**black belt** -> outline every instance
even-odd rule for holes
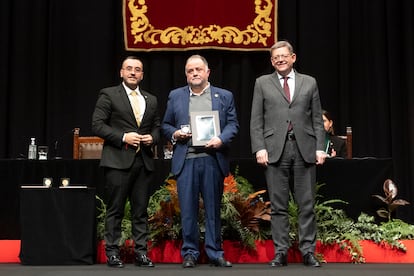
[[[188,153],[196,153],[194,154],[202,153],[206,153],[207,151],[205,147],[198,146],[198,147],[189,146],[187,152]]]
[[[295,135],[293,132],[289,132],[291,133],[287,133],[287,140],[296,140]]]

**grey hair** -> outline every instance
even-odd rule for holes
[[[207,60],[202,56],[197,54],[195,55],[193,55],[188,58],[186,62],[186,66],[190,60],[193,59],[198,59],[202,60],[202,61],[206,66],[208,70],[208,64]]]
[[[292,53],[293,55],[294,51],[293,47],[288,41],[282,40],[277,42],[270,48],[270,53],[272,56],[273,51],[276,49],[284,47],[288,48],[288,49],[291,55]]]

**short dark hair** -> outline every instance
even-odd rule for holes
[[[128,55],[130,56],[127,56],[122,60],[121,65],[121,69],[123,65],[123,64],[125,61],[130,59],[134,60],[138,60],[142,65],[143,66],[144,66],[142,60],[136,56],[132,55]]]

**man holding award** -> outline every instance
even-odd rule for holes
[[[183,268],[195,267],[200,254],[199,245],[198,213],[199,209],[199,195],[201,194],[206,215],[205,250],[211,264],[220,267],[232,267],[231,263],[224,259],[222,246],[220,208],[223,191],[223,179],[229,172],[229,149],[230,143],[238,132],[239,126],[233,96],[231,92],[217,87],[211,86],[208,80],[210,72],[206,59],[198,54],[187,59],[185,70],[188,85],[171,91],[169,95],[167,107],[162,125],[162,131],[166,138],[172,141],[174,148],[171,169],[177,180],[177,187],[181,213],[183,242],[181,253],[183,260]]]

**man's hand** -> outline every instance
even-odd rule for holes
[[[221,147],[223,143],[222,143],[221,139],[217,137],[213,137],[205,146],[207,148],[212,148],[216,149]]]
[[[136,132],[127,132],[129,133],[125,133],[124,142],[135,147],[136,147],[140,144],[142,137],[143,136],[139,134]]]
[[[266,167],[267,167],[268,163],[268,154],[267,150],[263,149],[256,152],[256,159],[258,164],[263,166]]]
[[[192,136],[191,133],[185,133],[180,130],[176,130],[173,135],[173,138],[177,141],[183,141],[187,140]]]
[[[152,135],[148,134],[143,135],[139,134],[136,132],[128,132],[130,133],[125,133],[125,135],[124,142],[135,147],[139,147],[137,146],[141,143],[144,145],[148,146],[152,144],[153,143],[153,139]]]
[[[152,135],[148,134],[144,134],[146,135],[141,135],[141,143],[142,143],[147,146],[149,146],[153,143],[153,139]]]
[[[316,164],[318,165],[322,165],[325,161],[325,160],[328,156],[328,154],[323,151],[316,151]]]

